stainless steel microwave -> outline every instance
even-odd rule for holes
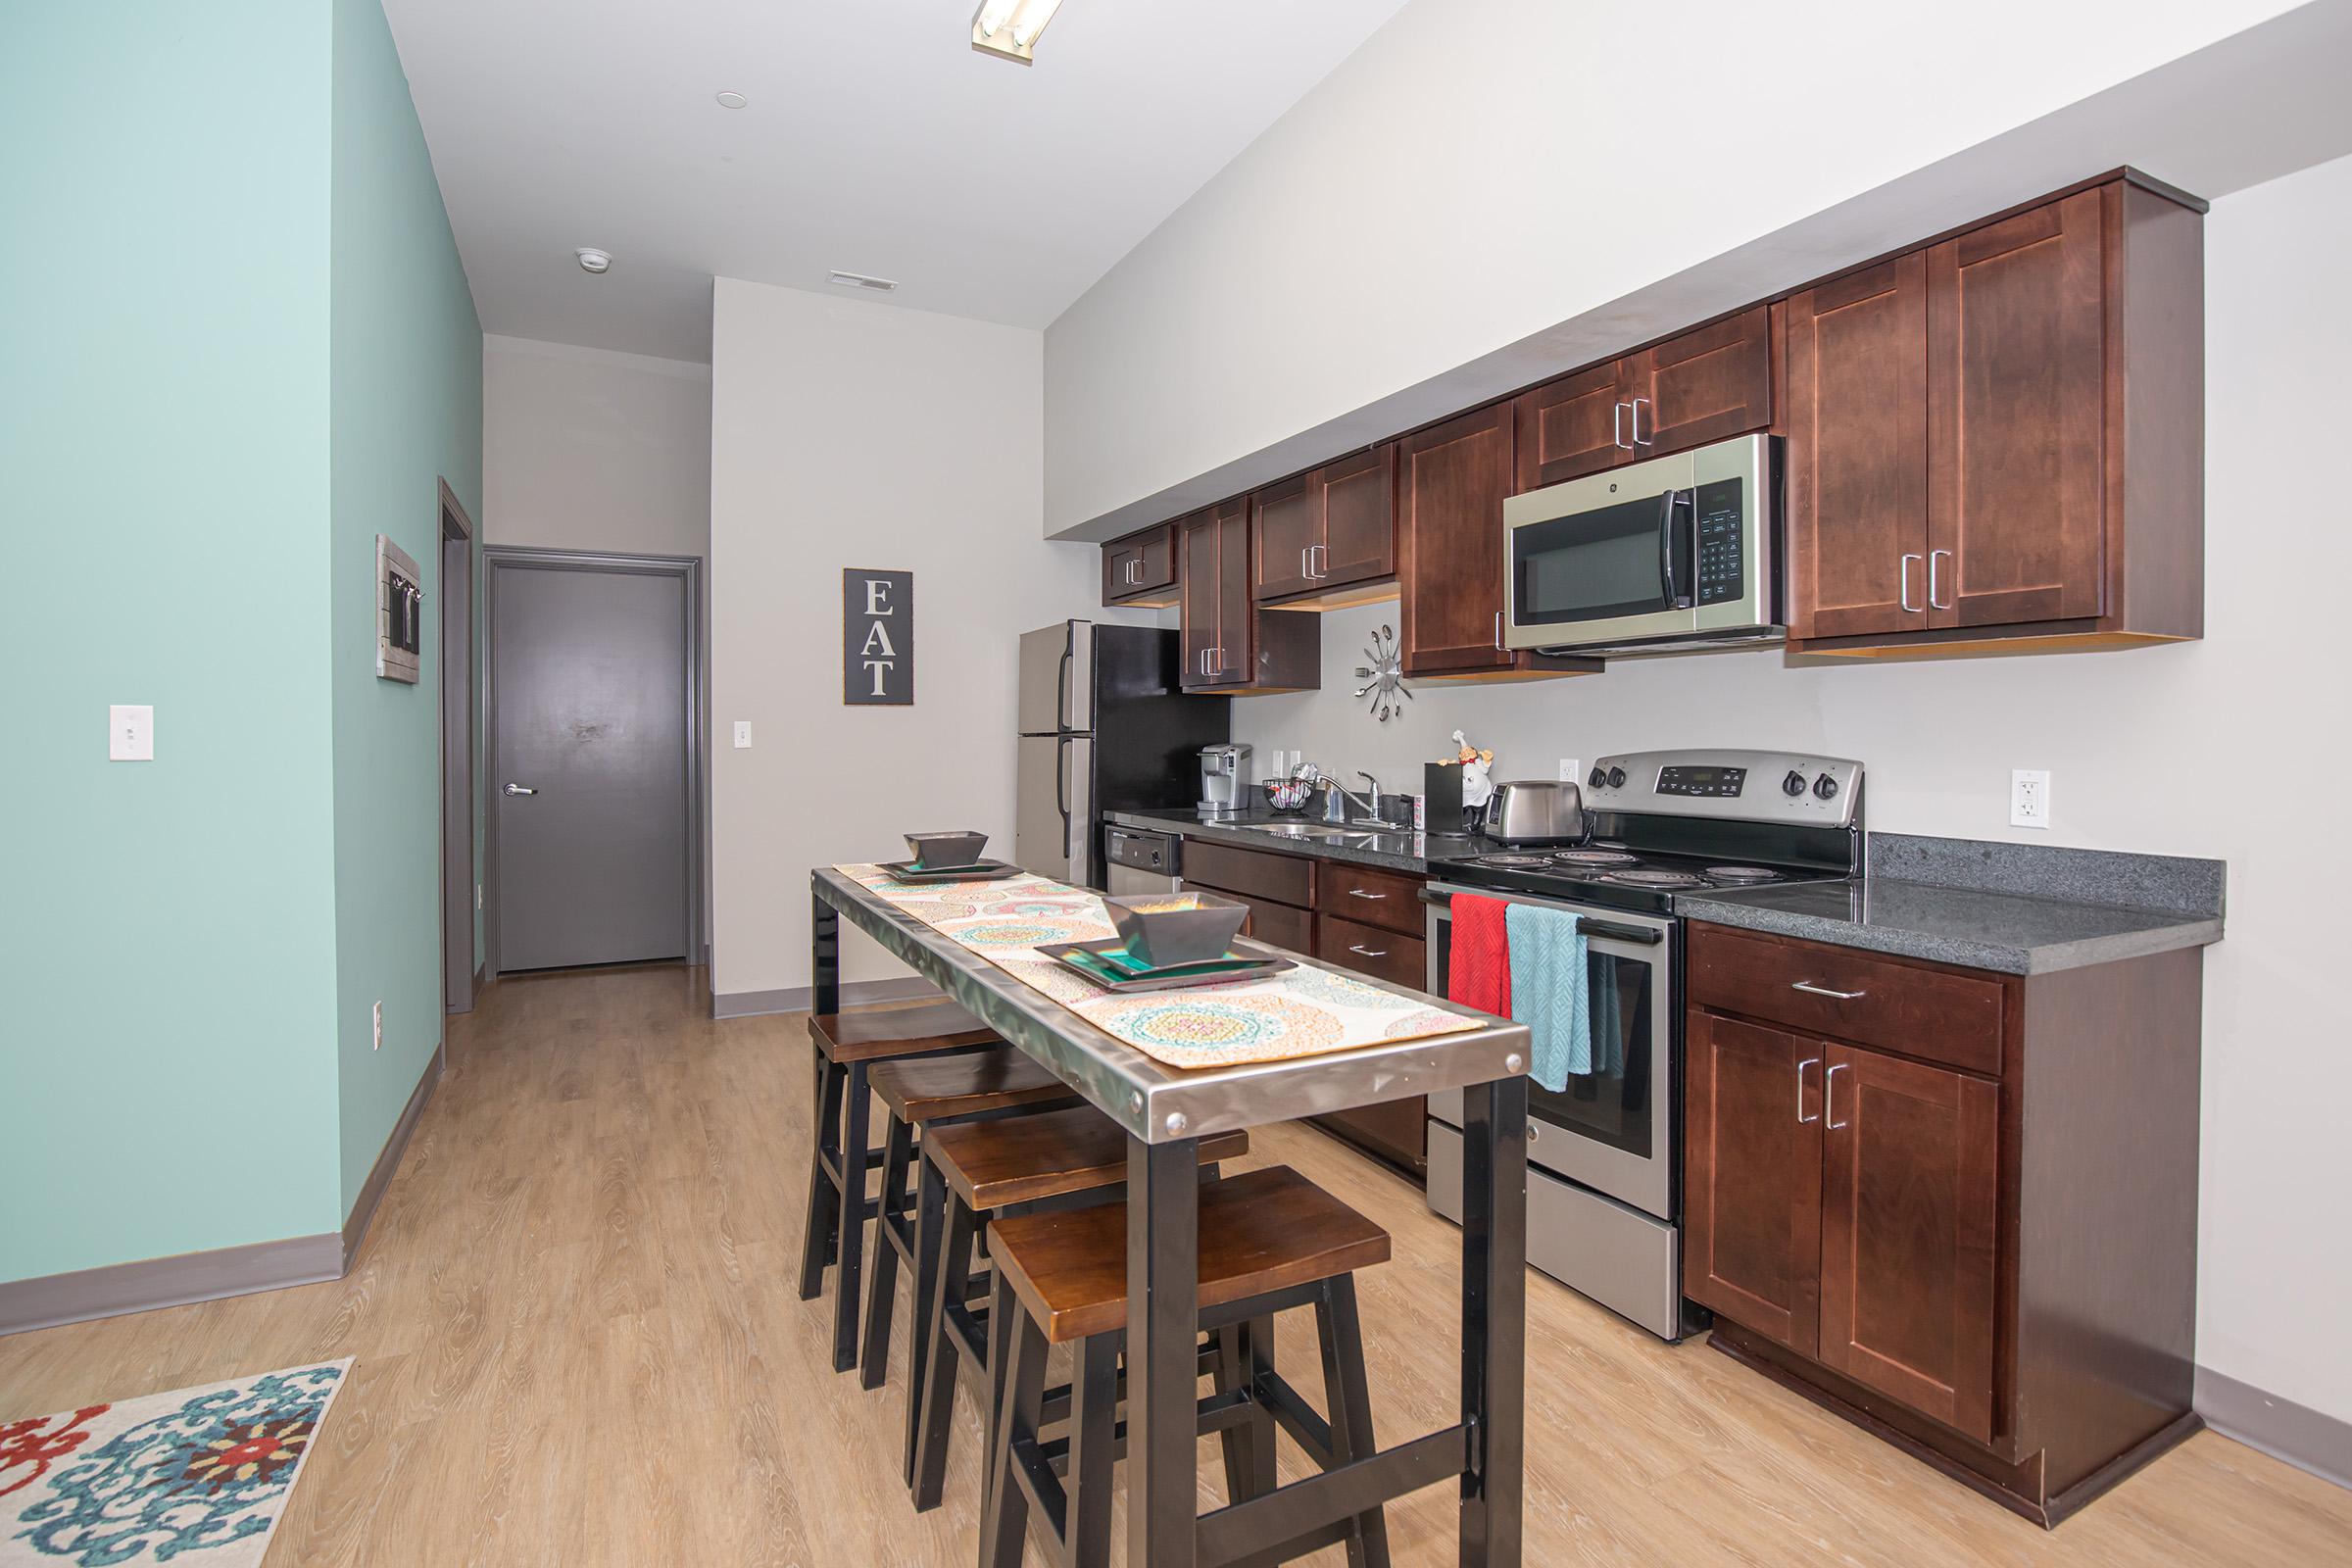
[[[1641,654],[1772,642],[1785,639],[1779,573],[1781,465],[1778,439],[1760,433],[1635,464],[1508,498],[1503,505],[1505,642],[1509,648],[1599,654]]]

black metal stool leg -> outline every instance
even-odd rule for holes
[[[983,1568],[1020,1568],[1029,1510],[1027,1495],[1015,1475],[1014,1446],[1034,1443],[1041,1419],[1047,1347],[1042,1329],[1022,1309],[1009,1285],[1001,1275],[994,1291],[991,1318],[997,1322],[1018,1321],[1011,1339],[1009,1366],[990,1423],[990,1457],[978,1559]]]
[[[858,1361],[860,1385],[865,1391],[880,1388],[886,1380],[892,1318],[895,1314],[899,1253],[898,1232],[904,1224],[907,1203],[906,1185],[913,1139],[912,1124],[892,1118],[887,1135],[879,1210],[876,1222],[874,1268],[867,1292],[863,1340]]]
[[[1270,1412],[1261,1405],[1255,1408],[1250,1425],[1253,1437],[1248,1495],[1256,1496],[1274,1491],[1277,1485],[1277,1425]],[[1243,1387],[1255,1387],[1270,1379],[1275,1367],[1275,1321],[1271,1315],[1250,1319],[1241,1326],[1244,1362]]]
[[[917,1511],[926,1511],[939,1505],[943,1487],[960,1352],[945,1318],[950,1300],[960,1302],[970,1277],[974,1221],[971,1210],[958,1199],[950,1198],[930,1314],[928,1363],[924,1375],[912,1496]]]
[[[840,1193],[839,1258],[835,1302],[833,1365],[836,1372],[850,1370],[857,1362],[858,1315],[862,1298],[866,1191],[870,1135],[870,1099],[865,1062],[855,1062],[848,1067],[840,1135],[842,1184]]]
[[[1342,1274],[1324,1282],[1315,1304],[1335,1465],[1377,1452],[1352,1275]],[[1347,1544],[1350,1568],[1390,1568],[1390,1554],[1383,1508],[1377,1507],[1357,1516]]]
[[[914,1480],[919,1427],[930,1355],[940,1253],[946,1239],[946,1185],[937,1168],[928,1159],[918,1159],[919,1166],[914,1244],[914,1277],[909,1337],[906,1414],[903,1461],[903,1480],[911,1487]]]
[[[817,1050],[816,1089],[809,1182],[799,1291],[801,1300],[812,1300],[821,1294],[824,1270],[832,1262],[841,1211],[841,1194],[826,1166],[829,1157],[838,1157],[841,1099],[846,1083],[846,1073]]]
[[[1221,1431],[1219,1441],[1228,1503],[1238,1503],[1252,1496],[1257,1432],[1253,1422]],[[1233,1324],[1215,1331],[1217,1353],[1214,1387],[1220,1395],[1246,1386],[1249,1380],[1248,1350],[1243,1324]]]
[[[1072,1415],[1067,1454],[1064,1562],[1071,1568],[1108,1568],[1110,1546],[1120,1335],[1113,1333],[1090,1337],[1078,1344],[1073,1371]],[[1015,1299],[1009,1309],[1026,1317]]]

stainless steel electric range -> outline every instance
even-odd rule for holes
[[[1427,991],[1447,994],[1452,898],[1480,895],[1577,913],[1588,941],[1593,1038],[1591,1074],[1571,1077],[1562,1093],[1530,1084],[1528,1252],[1532,1264],[1669,1341],[1684,1335],[1679,1229],[1684,943],[1678,900],[1719,890],[1845,877],[1861,871],[1863,765],[1851,760],[1775,752],[1695,750],[1629,754],[1601,759],[1585,781],[1586,841],[1570,848],[1495,850],[1435,865],[1427,891]],[[1461,1195],[1461,1108],[1459,1093],[1430,1097],[1428,1196],[1432,1208],[1459,1221]]]

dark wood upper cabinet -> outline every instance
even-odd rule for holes
[[[1404,673],[1425,677],[1493,678],[1497,676],[1574,674],[1599,670],[1601,662],[1513,653],[1502,647],[1502,503],[1514,488],[1517,416],[1512,404],[1494,405],[1408,436],[1396,444],[1400,657]]]
[[[1251,597],[1253,507],[1250,497],[1236,497],[1184,519],[1180,526],[1182,542],[1181,648],[1184,663],[1181,679],[1185,689],[1219,691],[1279,691],[1314,689],[1320,681],[1320,638],[1318,617],[1295,612],[1258,611]]]
[[[1103,606],[1161,607],[1177,605],[1179,564],[1178,523],[1168,521],[1131,534],[1102,545],[1103,583],[1102,600]]]
[[[1791,634],[1800,638],[1925,629],[1928,620],[1928,410],[1927,268],[1924,254],[1914,253],[1797,294],[1786,306],[1787,371],[1783,407],[1788,445],[1786,495]]]
[[[1997,1086],[1985,1079],[1832,1044],[1825,1048],[1819,1360],[1832,1370],[1984,1444],[1992,1439],[1998,1196]]]
[[[1517,488],[1523,492],[1628,463],[1768,427],[1772,420],[1773,358],[1769,307],[1760,306],[1620,359],[1577,371],[1522,394],[1517,401],[1519,447]]]
[[[2203,364],[2202,219],[2198,210],[2130,175],[2089,187],[1803,291],[1785,310],[1791,652],[1878,657],[1951,649],[2128,646],[2202,635]]]
[[[1181,564],[1180,650],[1183,662],[1181,683],[1188,688],[1206,687],[1217,683],[1210,673],[1210,657],[1219,637],[1221,588],[1219,566],[1224,535],[1214,509],[1203,509],[1179,522]]]
[[[1256,492],[1255,563],[1251,594],[1260,602],[1285,601],[1313,607],[1359,601],[1362,596],[1342,592],[1394,577],[1396,566],[1396,451],[1392,444],[1360,453]]]
[[[1814,1354],[1818,1328],[1822,1228],[1821,1045],[1795,1035],[1695,1011],[1690,1021],[1687,1052],[1684,1293],[1803,1354]]]
[[[1632,460],[1636,451],[1627,432],[1628,394],[1620,373],[1620,362],[1610,362],[1559,378],[1521,395],[1516,402],[1518,456],[1517,491],[1525,491],[1574,478]]]

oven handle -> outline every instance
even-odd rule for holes
[[[1579,914],[1579,929],[1588,936],[1646,946],[1661,945],[1666,933],[1654,928],[1631,926],[1595,919]],[[1422,902],[1440,907],[1449,907],[1451,895],[1433,891],[1425,887],[1417,893]]]

